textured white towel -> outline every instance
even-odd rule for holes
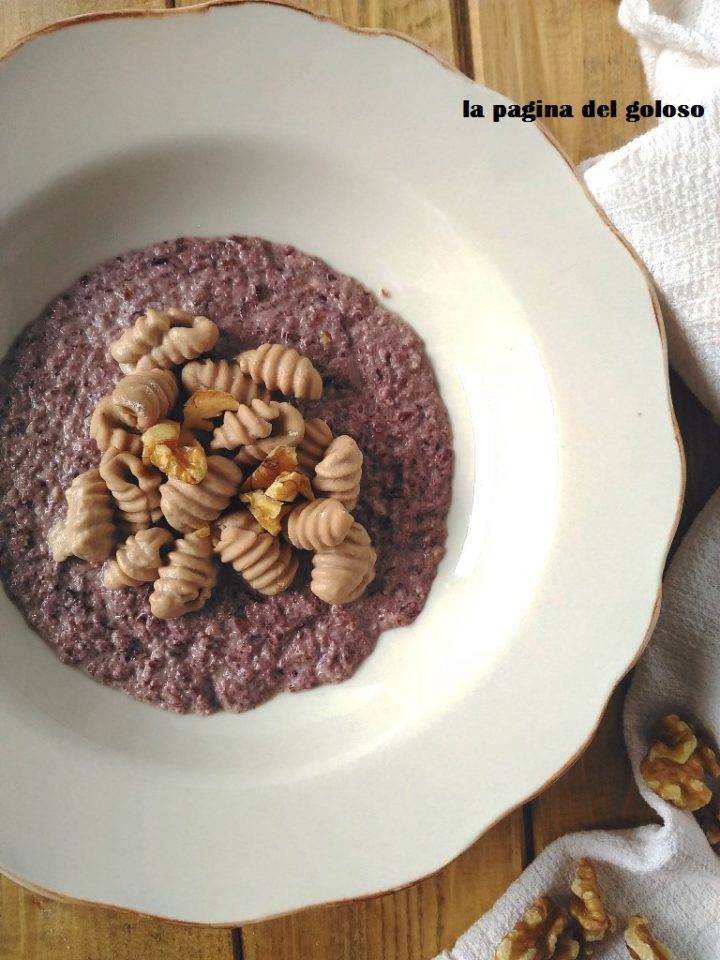
[[[655,934],[670,947],[675,960],[720,960],[720,863],[693,817],[670,806],[648,790],[637,773],[653,722],[665,712],[692,713],[700,723],[720,736],[720,494],[718,490],[687,534],[666,576],[662,612],[651,643],[637,668],[625,708],[625,737],[639,789],[663,821],[662,825],[611,833],[600,831],[569,835],[551,844],[483,917],[442,957],[446,960],[492,960],[497,945],[537,895],[566,895],[576,861],[584,855],[594,860],[610,911],[623,920],[632,912],[649,914]],[[720,0],[623,0],[619,13],[620,23],[638,38],[652,96],[674,103],[702,103],[707,110],[704,119],[669,119],[617,151],[589,162],[582,167],[589,189],[648,266],[663,302],[672,365],[720,422]],[[595,960],[629,960],[621,935],[596,949]]]
[[[637,36],[652,96],[674,104],[703,104],[706,112],[702,119],[682,118],[662,119],[656,128],[612,153],[581,165],[589,189],[650,269],[662,303],[672,365],[705,406],[720,420],[720,0],[623,0],[619,14],[620,23]]]

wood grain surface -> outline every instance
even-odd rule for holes
[[[508,816],[445,869],[401,891],[358,902],[314,909],[233,931],[171,924],[103,908],[52,902],[0,877],[0,960],[195,960],[309,960],[427,960],[453,943],[457,936],[492,904],[537,852],[565,831],[598,826],[620,827],[649,821],[650,815],[634,786],[622,739],[621,710],[626,681],[613,697],[594,740],[580,760],[532,803]],[[473,77],[521,102],[533,99],[578,104],[591,97],[623,103],[648,96],[634,43],[618,28],[616,0],[571,0],[315,0],[304,5],[352,25],[390,28],[416,37]],[[688,456],[688,489],[681,527],[683,531],[720,481],[720,432],[683,385],[673,377],[673,396]],[[61,18],[88,12],[135,8],[154,9],[191,4],[179,0],[0,0],[0,53],[22,35]],[[574,161],[615,148],[642,131],[646,123],[628,124],[622,119],[593,120],[578,118],[550,121],[549,127]]]

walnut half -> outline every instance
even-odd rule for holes
[[[649,760],[667,759],[679,764],[686,763],[695,751],[697,747],[697,739],[693,731],[688,724],[675,714],[671,714],[660,718],[655,725],[654,733],[657,739],[653,742],[648,753]]]
[[[170,478],[192,484],[198,484],[205,478],[208,468],[207,458],[203,447],[190,431],[175,421],[162,420],[142,433],[142,459],[144,464],[154,466]]]
[[[654,938],[649,928],[647,916],[639,915],[633,915],[628,918],[628,925],[624,937],[628,952],[632,960],[672,960],[671,953],[666,946]]]
[[[583,940],[587,943],[602,942],[614,928],[614,920],[607,912],[604,906],[594,867],[586,857],[577,862],[576,877],[571,886],[572,897],[568,912],[578,923],[582,931]]]
[[[699,741],[691,728],[674,713],[661,718],[654,729],[656,737],[640,767],[641,775],[649,787],[658,795],[680,809],[695,811],[707,805],[712,799],[711,791],[705,782],[705,776],[715,778],[720,770],[715,753],[706,743]]]
[[[495,952],[495,960],[576,960],[579,950],[579,944],[563,933],[566,923],[564,915],[548,897],[539,897],[530,907],[512,930],[503,939]]]

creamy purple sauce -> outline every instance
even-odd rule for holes
[[[381,631],[413,622],[424,606],[444,550],[453,461],[449,421],[421,341],[409,326],[381,306],[361,284],[294,248],[252,238],[233,237],[217,239],[181,238],[118,257],[81,278],[22,333],[0,368],[0,572],[6,591],[61,660],[136,698],[177,712],[245,711],[283,690],[296,691],[348,678],[373,649]],[[307,417],[323,416],[336,434],[347,433],[357,440],[365,456],[361,499],[353,515],[367,527],[378,552],[377,576],[365,596],[348,606],[328,607],[309,591],[308,554],[290,591],[270,599],[251,595],[231,568],[223,566],[216,590],[205,609],[177,620],[157,621],[148,610],[149,588],[110,592],[102,585],[102,568],[73,558],[58,565],[50,557],[46,533],[66,513],[63,491],[77,474],[99,463],[99,454],[87,431],[93,407],[122,375],[109,353],[109,345],[147,307],[175,305],[211,317],[222,331],[213,358],[230,358],[269,339],[289,344],[310,358],[324,377],[323,399],[299,405]]]

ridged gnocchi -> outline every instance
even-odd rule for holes
[[[160,568],[149,601],[151,610],[154,616],[160,619],[170,619],[179,617],[202,608],[208,600],[217,581],[217,566],[210,537],[203,537],[192,532],[177,540],[168,556],[166,564]]]
[[[305,431],[303,439],[297,449],[298,465],[311,475],[314,471],[317,465],[323,458],[329,446],[333,440],[333,435],[331,429],[325,421],[319,418],[314,418],[305,421]]]
[[[361,524],[354,522],[343,542],[334,547],[321,549],[314,553],[311,581],[311,589],[314,594],[329,604],[347,604],[358,598],[372,581],[375,575],[376,554],[366,530]]]
[[[167,369],[193,359],[212,349],[217,342],[219,334],[217,326],[206,317],[195,315],[175,307],[163,312],[149,307],[110,347],[111,354],[126,375],[156,368]]]
[[[261,383],[271,390],[280,390],[283,394],[301,399],[312,400],[319,399],[322,394],[323,385],[321,376],[310,360],[300,355],[296,350],[279,343],[264,343],[255,349],[240,353],[236,359],[237,364],[242,372],[249,375],[256,383]]]
[[[252,400],[259,399],[268,402],[271,398],[271,391],[261,384],[255,383],[251,377],[243,373],[237,363],[231,363],[225,360],[215,361],[206,358],[206,360],[189,362],[183,366],[181,376],[183,386],[187,393],[191,394],[201,390],[214,390],[227,392],[242,404],[250,404]]]
[[[162,514],[172,527],[182,532],[192,532],[213,522],[228,506],[238,491],[243,478],[242,471],[232,460],[219,456],[209,456],[207,460],[207,473],[199,483],[192,484],[176,479],[169,479],[160,488],[160,506]]]
[[[99,450],[104,451],[112,446],[121,451],[127,451],[135,455],[140,455],[142,451],[142,441],[139,435],[127,429],[110,397],[106,396],[99,401],[92,414],[90,424],[90,435],[94,439]]]
[[[159,489],[163,476],[151,466],[145,465],[141,459],[129,452],[110,447],[104,454],[100,463],[99,471],[109,490],[117,506],[123,521],[129,531],[135,533],[150,526],[161,517]]]
[[[303,550],[321,550],[337,546],[345,540],[353,523],[353,517],[339,501],[331,498],[320,498],[308,503],[297,505],[283,520],[283,530],[286,538],[293,546]]]
[[[295,447],[303,440],[305,429],[305,424],[303,416],[297,408],[286,402],[271,401],[267,406],[271,408],[274,414],[271,433],[265,438],[241,447],[235,458],[236,462],[247,465],[261,461],[274,449],[279,446],[288,447]]]
[[[96,468],[84,472],[75,477],[65,494],[68,507],[66,519],[56,524],[49,532],[48,539],[53,559],[59,562],[73,556],[91,562],[102,562],[109,556],[113,548],[116,530],[113,518],[112,498],[105,482]]]
[[[297,572],[298,560],[293,553],[292,547],[285,541],[265,532],[248,512],[239,512],[224,517],[217,529],[215,549],[223,562],[228,563],[241,575],[252,589],[267,596],[273,596],[287,589]]]
[[[314,484],[317,490],[343,503],[348,510],[352,510],[356,505],[359,496],[362,471],[363,455],[354,439],[346,435],[341,435],[333,440],[328,447],[322,460],[316,465]]]
[[[176,377],[168,370],[152,369],[145,372],[126,375],[117,383],[110,396],[110,401],[116,416],[125,424],[140,431],[144,431],[166,417],[177,400],[179,389]]]
[[[162,564],[161,552],[173,542],[173,535],[167,530],[156,526],[133,533],[117,550],[115,556],[107,563],[103,575],[104,585],[109,589],[123,589],[137,587],[157,579],[159,569]]]
[[[236,411],[227,411],[224,415],[222,426],[215,428],[210,446],[213,449],[235,450],[244,445],[251,445],[269,436],[273,429],[273,423],[278,417],[280,412],[279,403],[269,404],[256,398],[248,404],[241,404]]]

